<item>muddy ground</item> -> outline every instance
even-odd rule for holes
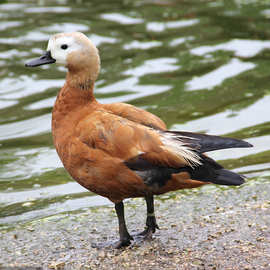
[[[119,250],[107,249],[99,250],[91,247],[91,243],[117,239],[117,219],[112,205],[86,210],[82,212],[55,216],[20,225],[10,230],[2,231],[0,238],[0,269],[134,269],[242,269],[270,269],[270,190],[269,179],[252,180],[240,188],[217,188],[211,185],[196,190],[162,196],[156,199],[156,210],[157,220],[160,228],[151,241],[136,243],[131,247]],[[145,207],[143,199],[133,199],[126,202],[126,218],[130,232],[134,233],[144,229]]]

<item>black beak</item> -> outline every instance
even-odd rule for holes
[[[56,61],[56,60],[52,58],[51,53],[52,52],[48,51],[46,53],[39,58],[31,61],[30,62],[25,64],[26,67],[34,67],[42,65],[47,64],[55,63]]]

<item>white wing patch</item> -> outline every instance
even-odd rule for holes
[[[183,141],[181,141],[181,137],[178,135],[173,134],[169,133],[161,133],[161,140],[165,147],[174,153],[181,157],[185,159],[191,167],[201,165],[200,158],[198,154]],[[183,136],[182,136],[184,138],[188,138]]]

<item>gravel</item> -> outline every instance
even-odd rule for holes
[[[213,185],[205,186],[199,189],[177,192],[157,197],[155,202],[157,221],[160,228],[151,240],[135,243],[130,247],[118,250],[110,248],[100,249],[92,248],[90,244],[111,240],[116,240],[118,236],[118,227],[116,215],[112,206],[92,208],[79,212],[53,216],[33,221],[26,224],[19,224],[14,228],[0,231],[0,269],[20,270],[55,269],[150,269],[184,269],[189,270],[196,269],[257,269],[270,269],[270,190],[269,179],[262,177],[260,179],[252,180],[238,188],[221,188]],[[142,231],[144,227],[145,213],[145,204],[143,199],[138,198],[126,201],[125,207],[127,224],[131,233]]]

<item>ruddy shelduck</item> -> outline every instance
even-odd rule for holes
[[[197,187],[211,183],[222,185],[241,185],[244,181],[244,177],[225,169],[203,153],[210,151],[229,148],[252,147],[249,143],[236,139],[179,131],[168,131],[164,122],[156,116],[144,110],[125,103],[101,104],[95,99],[93,92],[100,68],[100,60],[98,51],[94,44],[83,34],[78,32],[56,34],[50,38],[46,53],[38,59],[29,62],[25,66],[32,67],[54,63],[65,66],[68,70],[65,83],[58,95],[52,111],[52,131],[54,144],[58,154],[66,170],[77,182],[87,189],[102,196],[106,197],[114,203],[119,223],[120,240],[113,244],[118,248],[130,245],[133,238],[128,232],[125,221],[123,199],[143,196],[146,200],[147,210],[146,229],[139,234],[141,238],[150,238],[158,227],[154,212],[154,200],[152,196],[180,189]]]

